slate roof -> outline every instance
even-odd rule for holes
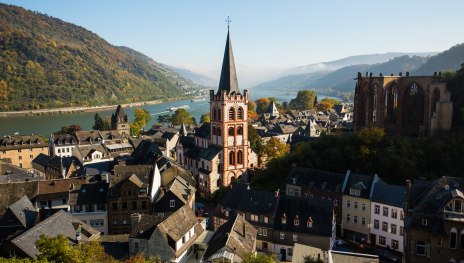
[[[179,141],[182,145],[184,149],[190,148],[195,146],[195,138],[192,136],[183,136],[179,138]]]
[[[95,130],[92,130],[88,131],[77,131],[76,130],[75,135],[79,144],[87,144],[100,142],[103,139],[99,131]]]
[[[195,135],[196,137],[200,137],[202,138],[209,139],[211,134],[211,127],[210,123],[203,123],[197,130],[196,128]]]
[[[238,86],[237,76],[235,68],[235,65],[230,36],[230,32],[228,31],[222,67],[220,80],[217,94],[220,94],[221,91],[225,91],[227,95],[228,94],[239,94],[240,92]]]
[[[12,204],[19,200],[24,196],[27,196],[31,201],[37,196],[38,192],[38,188],[39,182],[34,180],[33,182],[17,182],[5,184],[0,184],[0,215],[4,214],[7,208]]]
[[[45,200],[65,198],[69,198],[69,192],[72,188],[80,185],[86,182],[84,179],[66,178],[67,179],[45,180],[39,181],[38,193],[37,200]]]
[[[97,151],[101,152],[103,156],[102,157],[103,159],[108,158],[112,155],[108,152],[108,151],[103,145],[99,144],[94,144],[92,145],[80,146],[73,149],[73,155],[79,159],[81,161],[86,161],[86,157],[88,157],[96,151]]]
[[[109,185],[108,183],[104,182],[99,182],[97,183],[87,184],[83,184],[71,191],[69,199],[69,205],[73,205],[80,204],[78,205],[97,204],[106,204],[106,197]]]
[[[78,143],[76,135],[72,134],[52,134],[51,137],[51,139],[55,145],[74,145]]]
[[[332,172],[321,170],[310,169],[310,168],[295,167],[291,169],[287,178],[287,184],[298,185],[303,187],[320,191],[333,192],[341,193],[342,189],[346,176],[346,174]]]
[[[160,213],[158,214],[153,215],[147,214],[142,214],[141,213],[139,222],[133,227],[131,231],[130,238],[149,239],[155,230],[159,223],[160,223],[168,216],[167,213]]]
[[[278,206],[276,211],[273,229],[278,230],[326,236],[332,236],[332,222],[334,215],[333,208],[333,204],[331,200],[325,200],[305,198],[298,197],[282,196],[279,200]],[[311,228],[307,228],[307,222],[310,217],[313,223]],[[294,225],[294,219],[298,216],[299,225]],[[286,219],[286,224],[283,224],[281,218],[285,215]]]
[[[114,123],[124,123],[128,122],[128,118],[123,109],[121,105],[118,105],[116,110],[114,114],[112,114],[111,118],[111,122]]]
[[[401,186],[388,184],[382,180],[379,180],[374,186],[373,194],[370,200],[377,202],[398,207],[404,207],[405,200],[406,186]]]
[[[41,153],[32,160],[32,164],[33,168],[43,173],[45,173],[46,168],[47,164],[50,160],[52,157],[48,155]]]
[[[77,233],[80,233],[80,241],[89,241],[97,239],[100,234],[100,232],[86,224],[64,211],[58,211],[53,215],[38,224],[29,230],[18,236],[11,241],[12,243],[26,254],[32,258],[36,257],[39,253],[38,249],[36,248],[35,243],[40,237],[42,234],[50,237],[54,237],[60,234],[62,234],[73,242],[77,243]]]
[[[4,136],[4,137],[0,139],[0,150],[5,151],[3,150],[8,150],[25,148],[29,148],[46,147],[48,146],[44,141],[43,139],[36,135],[15,135],[13,136]]]
[[[245,255],[249,253],[253,253],[255,249],[256,245],[256,240],[257,230],[248,222],[242,216],[238,215],[233,215],[227,222],[220,226],[214,234],[210,241],[206,250],[203,257],[205,260],[212,259],[213,255],[225,247],[232,251],[241,258],[244,259]]]
[[[350,173],[349,176],[348,181],[343,193],[347,195],[350,195],[350,188],[358,189],[361,190],[360,198],[364,198],[369,199],[371,191],[372,184],[374,180],[375,176],[371,175],[358,174],[354,173]]]
[[[186,151],[184,155],[189,158],[197,160],[202,159],[208,160],[210,161],[216,157],[222,150],[222,148],[210,145],[208,148],[203,148],[196,146]]]
[[[163,155],[158,146],[156,143],[150,140],[142,140],[137,146],[134,151],[131,155],[132,158],[133,156],[133,163],[136,164],[153,164],[153,163],[158,157]]]
[[[119,183],[128,178],[134,174],[138,176],[145,184],[149,183],[153,168],[152,165],[129,165],[125,166],[121,165],[118,165],[114,166],[114,175],[110,176],[110,182],[111,186],[115,185]]]
[[[16,166],[8,162],[7,162],[0,160],[0,184],[4,184],[12,182],[36,181],[42,179],[41,177],[37,177],[32,173],[22,168]]]
[[[260,191],[261,190],[249,189],[248,184],[240,183],[235,183],[232,187],[226,194],[219,204],[225,208],[229,208],[234,209],[241,212],[248,212],[258,214],[267,215],[272,218],[279,199],[274,192]]]
[[[11,205],[8,208],[17,219],[25,228],[29,228],[33,226],[38,213],[36,209],[27,196],[23,196],[23,197]]]

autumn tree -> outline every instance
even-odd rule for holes
[[[81,131],[82,129],[80,125],[74,124],[72,125],[60,127],[62,128],[58,131],[53,133],[56,134],[73,134],[77,131]]]
[[[246,254],[242,262],[245,263],[275,263],[279,262],[275,254],[264,254],[258,253],[260,254],[247,253],[249,254]]]
[[[200,119],[200,123],[210,123],[210,113],[208,112],[209,113],[202,114],[201,118]]]
[[[261,98],[257,100],[256,101],[256,112],[257,114],[261,114],[266,113],[268,109],[271,102],[272,101],[275,103],[278,108],[280,108],[281,107],[276,98],[272,97],[267,97],[269,98]]]
[[[281,157],[289,153],[290,147],[290,146],[276,137],[272,137],[266,144],[264,147],[263,151],[267,156],[269,161],[270,160],[274,158]]]
[[[140,108],[136,108],[134,111],[134,121],[131,126],[131,132],[133,136],[137,136],[142,129],[147,125],[151,118],[151,115],[149,111],[145,109]]]
[[[300,90],[297,95],[296,98],[291,100],[288,105],[290,109],[299,110],[304,110],[313,109],[315,105],[316,97],[316,92],[312,90]]]
[[[333,98],[332,98],[327,97],[318,102],[318,103],[316,106],[317,110],[322,111],[326,111],[332,109],[336,105],[340,105],[341,103],[342,102],[338,100]]]
[[[192,125],[196,123],[196,121],[194,117],[186,110],[182,108],[178,109],[177,109],[171,118],[171,121],[173,125],[181,125],[182,123],[186,125]]]
[[[261,162],[261,158],[263,154],[264,150],[264,145],[262,140],[258,133],[254,127],[250,125],[248,125],[248,137],[250,144],[251,149],[258,155],[258,159],[259,165]]]

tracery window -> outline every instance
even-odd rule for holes
[[[243,120],[243,109],[244,108],[240,107],[238,109],[237,115],[237,119],[239,120]]]
[[[229,120],[235,120],[235,109],[231,107],[229,110]]]

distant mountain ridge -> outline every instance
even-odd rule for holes
[[[0,4],[0,63],[7,66],[0,68],[0,111],[76,106],[88,106],[164,99],[183,96],[185,92],[181,87],[195,84],[142,54],[129,48],[113,46],[97,35],[79,26],[36,12],[29,11],[12,5]]]
[[[196,83],[202,85],[209,87],[217,86],[219,81],[212,78],[192,71],[187,69],[172,66],[168,65],[163,65],[166,67],[171,70]]]

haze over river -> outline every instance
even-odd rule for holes
[[[61,127],[74,124],[80,125],[83,130],[90,130],[94,124],[94,118],[95,112],[83,112],[77,113],[58,115],[24,116],[16,117],[10,117],[0,118],[0,136],[7,135],[12,135],[17,132],[22,135],[33,134],[40,134],[48,138],[51,133],[60,130]],[[149,128],[156,122],[159,115],[166,114],[174,114],[170,112],[166,108],[188,105],[187,110],[199,121],[202,114],[209,112],[209,97],[205,101],[193,102],[186,100],[151,105],[137,106],[146,109],[151,113],[152,117],[150,122],[145,129]],[[264,97],[275,97],[279,102],[288,101],[296,97],[297,91],[287,91],[265,90],[259,89],[255,90],[251,89],[248,94],[252,100]],[[110,116],[115,111],[116,107],[109,111],[98,111],[101,117],[105,117]],[[134,119],[133,114],[135,108],[124,108],[125,111],[128,115],[131,122]],[[323,98],[322,95],[319,99]]]

